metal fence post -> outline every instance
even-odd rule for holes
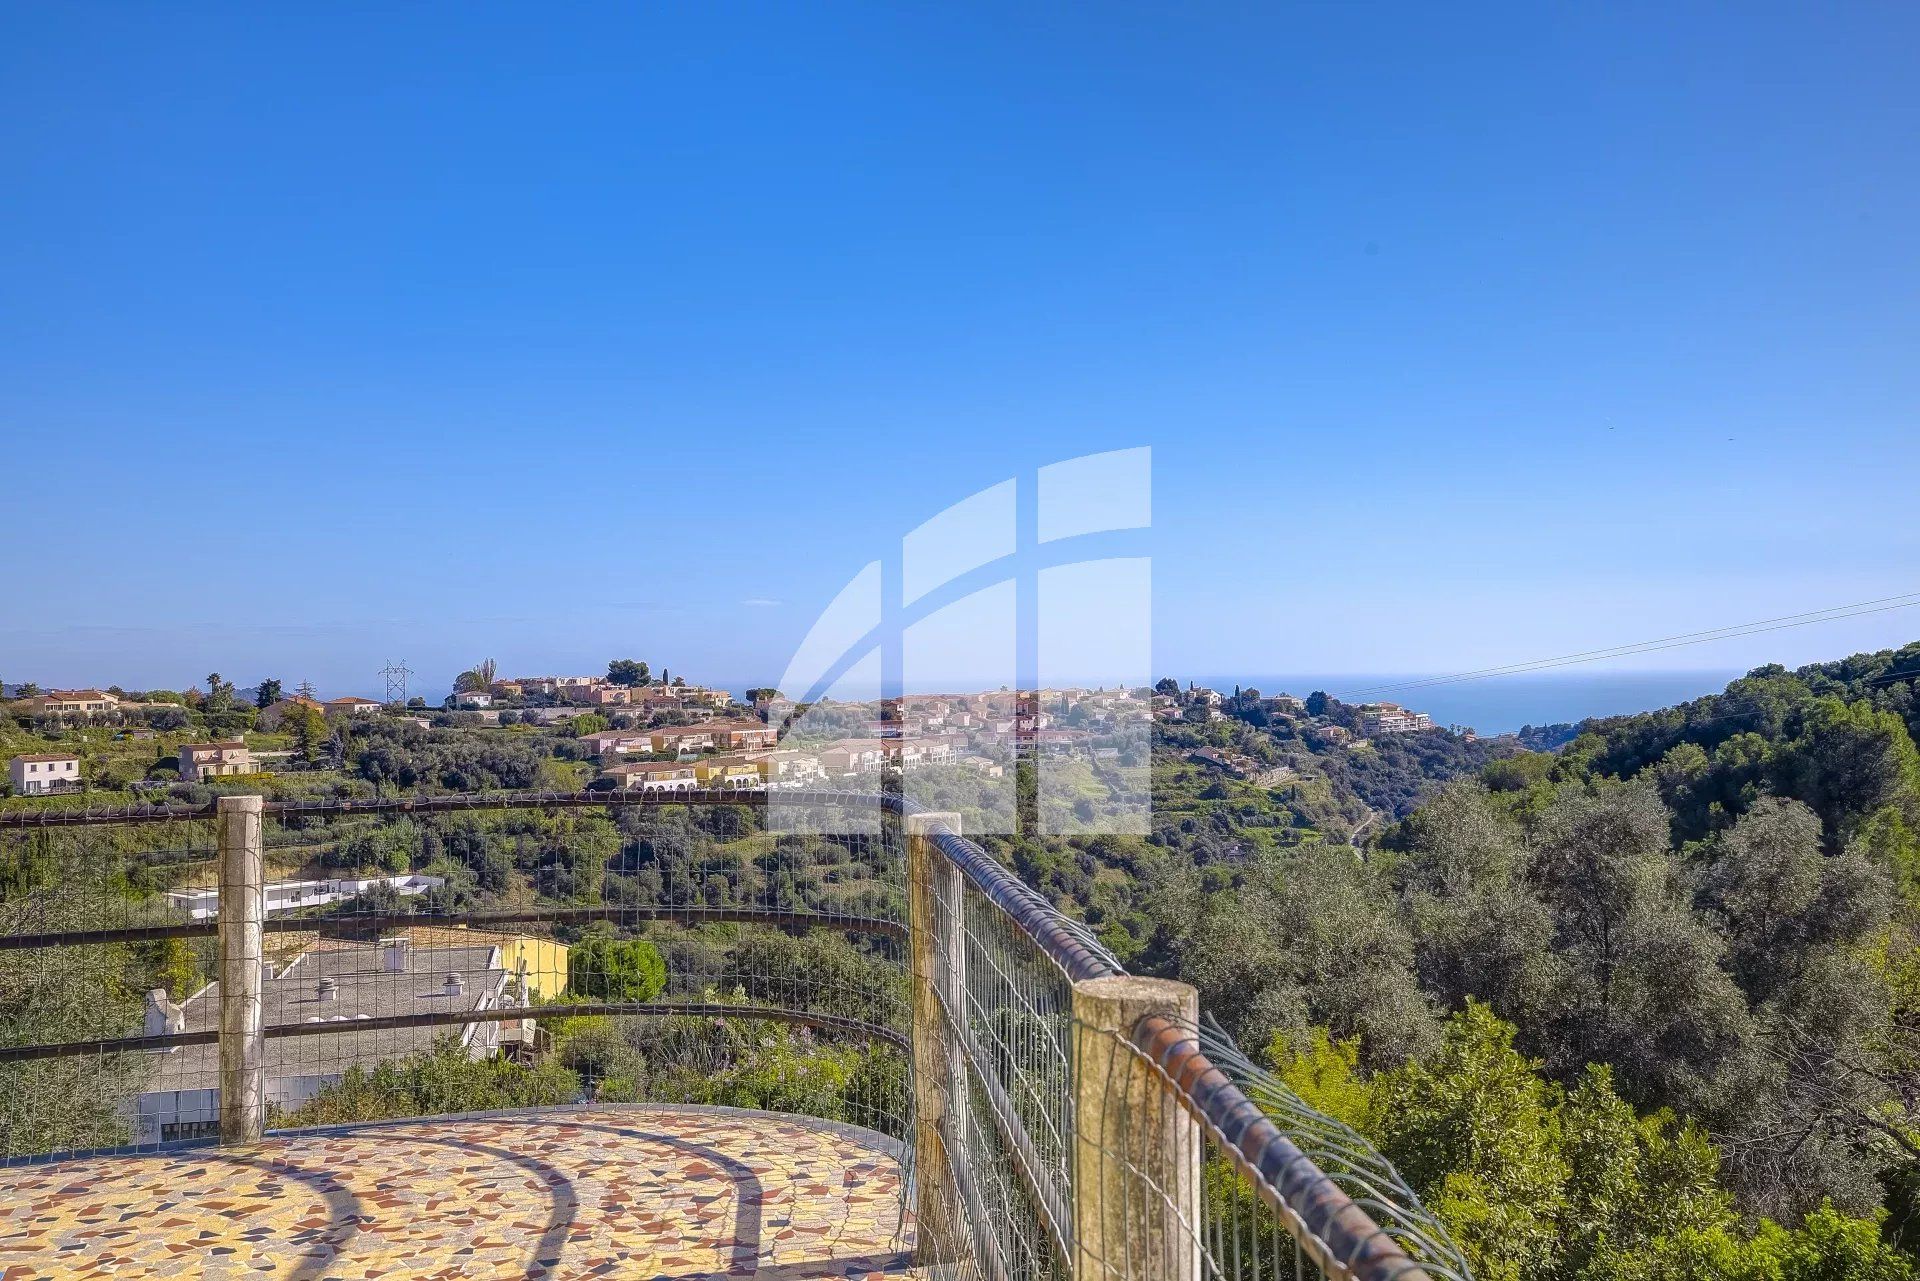
[[[1182,1108],[1168,1083],[1131,1044],[1132,1029],[1145,1016],[1160,1015],[1190,1028],[1198,1023],[1198,996],[1193,986],[1171,981],[1122,976],[1079,981],[1073,985],[1074,1048],[1074,1275],[1078,1281],[1123,1277],[1147,1281],[1199,1281],[1201,1270],[1202,1136],[1199,1123]]]
[[[912,1010],[911,1030],[914,1106],[915,1209],[918,1227],[916,1254],[921,1265],[952,1261],[964,1237],[958,1215],[956,1156],[948,1146],[962,1137],[954,1130],[965,1080],[958,1044],[943,1009],[943,1001],[964,1000],[964,936],[959,923],[961,885],[958,871],[934,846],[929,834],[937,824],[958,832],[959,815],[951,813],[922,813],[905,816]],[[964,1005],[956,1005],[956,1015],[964,1018]]]
[[[222,1144],[245,1144],[260,1141],[264,1128],[263,924],[264,914],[263,796],[226,796],[217,800],[219,887],[218,932],[220,951],[219,1056],[220,1060],[219,1135]]]

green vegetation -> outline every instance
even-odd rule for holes
[[[649,666],[646,662],[626,659],[609,662],[607,680],[615,684],[630,686],[642,686],[648,684],[651,678]]]
[[[1359,1044],[1314,1033],[1297,1046],[1278,1039],[1270,1051],[1283,1080],[1307,1101],[1369,1137],[1454,1232],[1481,1281],[1600,1281],[1604,1278],[1668,1281],[1907,1280],[1915,1275],[1913,1263],[1883,1240],[1876,1220],[1850,1217],[1823,1200],[1788,1229],[1768,1219],[1745,1223],[1716,1178],[1721,1156],[1699,1126],[1663,1109],[1641,1117],[1615,1090],[1609,1067],[1589,1064],[1569,1089],[1547,1079],[1514,1048],[1515,1029],[1475,1001],[1449,1019],[1439,1046],[1419,1059],[1370,1074],[1359,1068]]]
[[[473,1058],[453,1034],[439,1039],[430,1051],[381,1063],[370,1071],[355,1066],[299,1108],[275,1113],[269,1124],[283,1128],[501,1109],[560,1105],[582,1101],[690,1103],[781,1111],[858,1124],[903,1137],[908,1109],[905,1060],[893,1047],[826,1040],[776,1024],[671,1016],[655,1018],[576,1017],[559,1020],[549,1030],[552,1048],[531,1066],[497,1056]],[[704,999],[722,1002],[741,998],[709,991]]]
[[[0,952],[0,1046],[18,1046],[137,1034],[140,1021],[140,992],[149,986],[171,986],[157,972],[165,967],[179,980],[178,956],[161,957],[162,965],[145,966],[135,951],[122,945],[83,948]],[[149,1066],[145,1054],[126,1054],[0,1063],[0,1157],[119,1145],[132,1139],[131,1127],[121,1104],[141,1088]],[[26,894],[18,863],[13,864],[6,902],[0,904],[0,931],[15,932],[87,928],[97,920],[79,893],[57,876]]]
[[[569,955],[569,991],[579,997],[618,1002],[645,1002],[653,1000],[666,986],[666,965],[658,949],[646,941],[617,939],[603,935],[593,935],[572,946]]]
[[[299,1108],[271,1116],[270,1125],[284,1128],[476,1111],[557,1105],[576,1101],[581,1090],[578,1076],[555,1060],[529,1068],[498,1057],[471,1058],[456,1034],[447,1034],[426,1053],[382,1062],[370,1071],[356,1065]]]
[[[1426,783],[1426,798],[1362,855],[1299,831],[1302,804],[1181,764],[1145,848],[1084,843],[1050,858],[1060,899],[1132,947],[1134,965],[1194,981],[1207,1007],[1247,1044],[1271,1043],[1295,1088],[1371,1135],[1441,1212],[1491,1276],[1908,1277],[1920,1180],[1920,852],[1920,769],[1912,740],[1920,646],[1790,672],[1766,667],[1686,707],[1588,723],[1555,754],[1493,748],[1475,772]],[[1213,720],[1204,731],[1258,754],[1250,730]],[[1645,1215],[1594,1182],[1656,1193]],[[1334,765],[1302,761],[1334,787],[1355,782]],[[1427,1115],[1453,1090],[1452,1121]]]
[[[654,1100],[782,1111],[853,1123],[904,1138],[908,1106],[905,1056],[891,1046],[825,1039],[778,1024],[740,1020],[720,1021],[681,1016],[644,1023],[630,1020],[632,1037],[643,1037],[649,1068],[648,1097]]]

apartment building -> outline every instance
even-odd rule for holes
[[[778,741],[778,729],[756,721],[714,721],[704,726],[712,736],[715,747],[724,750],[761,750],[772,749]]]
[[[817,754],[822,770],[829,776],[844,776],[878,771],[884,762],[886,744],[878,739],[843,739],[828,745]]]
[[[714,750],[716,742],[710,727],[705,725],[666,727],[649,731],[653,751],[660,753],[672,752],[682,756]]]
[[[889,759],[906,768],[943,763],[953,758],[955,748],[952,740],[944,735],[925,738],[910,738],[887,743]]]
[[[694,790],[702,785],[693,764],[676,762],[633,762],[612,765],[602,771],[601,777],[612,780],[620,789],[647,792],[669,792]]]
[[[1433,722],[1428,714],[1408,710],[1395,703],[1381,702],[1363,705],[1358,709],[1363,730],[1369,733],[1386,734],[1414,732],[1433,728]]]
[[[821,762],[812,753],[781,749],[758,754],[756,761],[768,786],[803,787],[826,777]]]
[[[701,758],[691,763],[702,788],[713,790],[754,790],[764,786],[765,780],[761,766],[753,759],[737,754]]]
[[[647,731],[623,730],[609,730],[580,736],[577,741],[586,746],[595,756],[618,755],[652,752],[654,748],[652,734]]]
[[[589,706],[593,690],[606,684],[604,678],[588,676],[563,676],[554,678],[553,695],[562,701]]]

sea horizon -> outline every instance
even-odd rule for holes
[[[1538,726],[1653,710],[1721,691],[1728,682],[1744,674],[1744,669],[1524,674],[1420,685],[1443,677],[1432,673],[1261,673],[1194,676],[1191,683],[1229,692],[1237,685],[1271,695],[1285,693],[1303,697],[1318,689],[1350,702],[1388,700],[1430,714],[1437,725],[1470,728],[1483,735],[1510,733],[1529,725]],[[711,686],[741,696],[749,689],[769,684],[765,680],[711,681]],[[450,691],[445,686],[412,690],[437,707]]]
[[[1529,725],[1540,726],[1654,710],[1722,691],[1729,682],[1745,674],[1744,669],[1685,670],[1518,674],[1442,682],[1444,674],[1263,674],[1195,677],[1193,682],[1229,692],[1236,686],[1255,688],[1268,695],[1285,693],[1303,697],[1319,689],[1348,702],[1389,701],[1429,714],[1437,725],[1470,728],[1482,735],[1510,733]]]

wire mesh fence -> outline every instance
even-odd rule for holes
[[[194,904],[215,882],[215,837],[209,820],[164,815],[109,824],[21,826],[0,830],[0,1155],[12,1158],[60,1151],[155,1142],[178,1121],[155,1110],[145,1126],[137,1103],[152,1083],[167,1076],[169,1055],[146,1042],[182,1031],[171,1013],[213,981],[218,954],[212,924],[194,913]]]
[[[494,1108],[586,1100],[714,1103],[804,1113],[903,1135],[907,1102],[901,1049],[906,1021],[897,851],[881,833],[769,834],[753,805],[664,803],[542,808],[467,808],[393,816],[290,807],[275,811],[267,849],[270,874],[384,867],[405,883],[377,883],[361,894],[298,911],[271,937],[296,958],[271,986],[289,992],[284,1007],[269,1005],[270,1079],[278,1066],[287,1088],[268,1091],[273,1123],[296,1126],[386,1113],[455,1111],[448,1082],[461,1081],[459,1104]],[[370,1030],[325,1035],[316,1027],[357,1021]]]
[[[1006,1281],[1056,1276],[1145,1278],[1466,1277],[1466,1263],[1416,1195],[1359,1135],[1314,1111],[1213,1029],[1201,1030],[1191,988],[1130,978],[1100,943],[952,830],[951,814],[910,817],[909,882],[919,1007],[935,1012],[934,1026],[915,1025],[923,1248],[955,1272]]]
[[[0,821],[0,1103],[6,1159],[231,1137],[246,1088],[258,1093],[255,1130],[594,1102],[673,1102],[756,1108],[852,1123],[900,1140],[914,1193],[901,1221],[927,1267],[996,1281],[1066,1275],[1192,1278],[1466,1276],[1458,1254],[1409,1188],[1359,1137],[1312,1111],[1166,994],[1181,985],[1131,979],[1097,941],[956,831],[958,817],[912,813],[897,798],[785,792],[777,831],[751,798],[708,794],[457,797],[356,804],[252,802],[255,826],[225,827],[228,810],[63,818],[59,826]],[[256,927],[243,965],[219,941],[239,912]],[[234,842],[247,843],[253,898],[235,897]],[[259,1028],[232,1019],[244,1002]]]
[[[412,813],[398,808],[284,804],[267,810],[260,845],[262,904],[259,989],[266,1123],[282,1126],[602,1099],[765,1105],[905,1134],[903,934],[898,849],[885,833],[767,834],[752,806],[536,807],[470,804]],[[214,815],[196,809],[0,828],[0,1078],[6,1085],[4,1156],[13,1158],[211,1138],[219,1132],[221,982],[216,963],[221,906]]]

